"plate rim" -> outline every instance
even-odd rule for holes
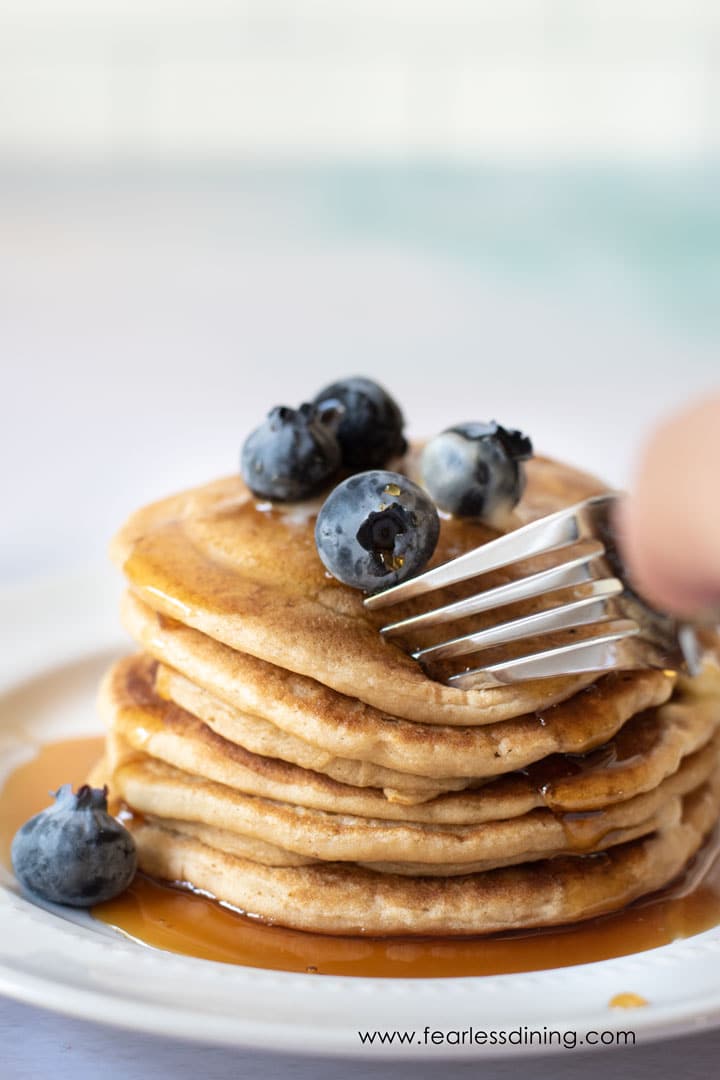
[[[0,994],[56,1012],[125,1029],[207,1043],[276,1052],[378,1060],[483,1059],[553,1054],[563,1046],[397,1045],[363,1045],[356,1036],[359,1030],[382,1030],[378,1017],[402,1030],[412,1030],[413,1008],[438,1009],[440,1018],[449,1019],[457,1009],[458,1029],[468,1025],[461,1010],[471,1004],[475,1017],[487,1016],[496,1030],[527,991],[549,1003],[546,1021],[559,1030],[636,1030],[638,1045],[720,1027],[720,983],[701,979],[702,960],[720,953],[720,927],[644,952],[588,964],[519,974],[412,979],[290,973],[228,965],[150,949],[112,931],[90,935],[82,923],[63,922],[64,932],[58,932],[57,914],[40,908],[0,880],[0,938],[23,938],[23,924],[32,925],[33,940],[51,943],[68,960],[74,949],[95,956],[106,978],[112,978],[114,960],[106,972],[107,956],[117,957],[116,979],[135,963],[156,977],[157,969],[211,972],[238,1008],[236,1013],[200,1010],[190,997],[186,1007],[163,998],[161,976],[154,1000],[111,993],[109,985],[58,981],[47,966],[27,967],[0,942]],[[110,649],[123,647],[114,602],[120,589],[111,570],[95,567],[0,586],[0,602],[25,632],[15,634],[0,665],[0,735],[9,729],[1,714],[3,699],[39,678],[62,673],[69,664],[95,663]],[[609,1009],[605,991],[584,1012],[568,1009],[569,1025],[554,1019],[552,1011],[591,981],[606,987],[615,978],[619,989],[638,989],[647,981],[656,985],[668,973],[675,988],[697,978],[697,994],[686,993],[633,1010]],[[286,1014],[266,1022],[241,1010],[259,995],[274,993]],[[305,996],[312,980],[315,1018],[297,1010],[297,996]],[[532,1029],[541,1027],[542,1013],[530,1019]],[[519,1019],[505,1027],[506,1032],[524,1024]],[[393,1008],[401,1014],[389,1021]]]

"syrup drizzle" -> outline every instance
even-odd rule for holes
[[[720,923],[720,842],[717,837],[708,843],[679,882],[651,899],[631,905],[622,912],[561,929],[526,932],[491,937],[443,938],[363,938],[314,934],[268,925],[191,891],[156,882],[139,873],[123,895],[93,909],[93,916],[137,940],[160,949],[210,960],[285,971],[377,977],[446,977],[526,972],[595,961],[639,952],[702,932]],[[33,760],[14,771],[0,792],[0,857],[7,866],[13,834],[26,819],[49,804],[48,792],[65,782],[81,784],[102,751],[102,738],[69,740],[44,746]]]

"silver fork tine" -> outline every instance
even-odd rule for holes
[[[579,674],[588,672],[612,670],[622,666],[641,666],[640,658],[621,654],[624,646],[641,632],[636,622],[619,624],[616,630],[603,635],[495,664],[452,675],[447,681],[449,685],[462,689],[503,685],[520,681],[557,675]],[[645,667],[650,659],[654,660],[653,666],[663,667],[663,657],[648,646]]]
[[[509,621],[415,651],[411,654],[416,660],[433,661],[455,657],[479,650],[507,643],[519,639],[600,622],[607,617],[607,600],[623,592],[623,584],[617,579],[606,579],[591,583],[592,595],[528,616]]]
[[[474,576],[507,566],[530,557],[572,544],[586,537],[595,537],[596,519],[606,517],[608,507],[617,497],[610,493],[594,497],[540,519],[489,542],[451,561],[365,599],[364,604],[369,610],[376,610],[430,591],[456,584]]]
[[[547,595],[552,607],[446,640],[424,648],[403,644],[415,659],[424,663],[453,658],[490,648],[584,626],[600,632],[553,648],[531,648],[524,655],[443,677],[448,685],[460,688],[501,686],[524,680],[635,668],[652,668],[695,673],[707,649],[695,626],[687,625],[649,607],[625,581],[613,531],[610,511],[618,496],[613,492],[596,496],[502,536],[428,572],[364,600],[368,609],[380,608],[474,578],[492,570],[522,562],[541,553],[556,552],[565,560],[551,567],[390,624],[380,630],[385,635],[435,626],[477,613],[499,609],[517,601]],[[583,592],[562,603],[552,594],[580,585]],[[593,549],[572,553],[573,545],[586,540],[594,541]],[[614,596],[617,603],[607,607]]]
[[[387,625],[380,630],[385,635],[425,628],[526,599],[530,599],[561,588],[574,586],[597,580],[591,569],[591,562],[602,557],[602,552],[593,551],[553,567],[423,613]]]

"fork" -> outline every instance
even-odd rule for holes
[[[697,627],[652,609],[635,593],[625,579],[612,528],[611,511],[620,494],[611,492],[590,498],[521,527],[426,572],[366,598],[364,604],[371,612],[395,605],[540,556],[557,553],[561,560],[549,568],[533,571],[507,583],[488,588],[383,626],[380,631],[386,639],[402,635],[401,645],[430,672],[435,664],[557,632],[584,630],[597,631],[590,636],[548,648],[532,646],[522,655],[481,665],[475,657],[475,664],[442,678],[449,685],[463,689],[488,687],[554,676],[627,669],[650,668],[696,674],[700,668],[704,651]],[[423,647],[411,644],[413,634],[480,613],[493,613],[509,604],[547,596],[559,601],[544,611],[509,619]]]

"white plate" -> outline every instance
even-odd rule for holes
[[[144,1031],[246,1047],[371,1058],[483,1057],[542,1051],[542,1046],[526,1044],[528,1030],[576,1033],[634,1030],[638,1043],[720,1025],[719,928],[656,950],[610,961],[529,974],[455,979],[372,979],[270,972],[186,958],[140,946],[86,917],[38,907],[21,896],[7,872],[0,879],[0,993],[77,1016]],[[0,767],[3,774],[31,755],[38,742],[98,731],[94,700],[99,676],[113,654],[127,649],[115,618],[117,589],[109,571],[0,590],[2,626],[14,628],[0,654]],[[448,1033],[466,1030],[513,1033],[509,1045],[424,1044],[424,1027]],[[362,1044],[358,1030],[416,1031],[413,1043],[394,1046]],[[636,991],[651,1003],[645,1008],[622,1012],[608,1006],[615,993]]]

